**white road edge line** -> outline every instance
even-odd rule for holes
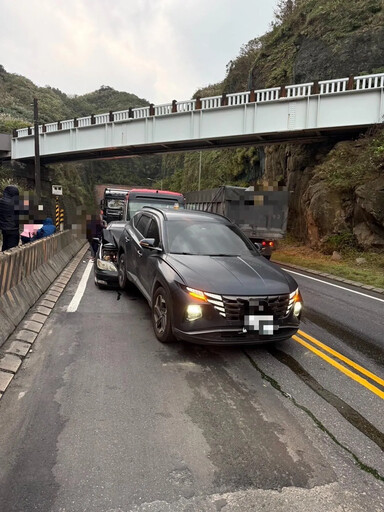
[[[316,281],[338,288],[345,290],[349,292],[357,294],[368,298],[382,302],[384,302],[384,299],[378,298],[358,291],[352,290],[348,288],[338,285],[324,281],[320,279],[308,276],[307,275],[292,271],[287,269],[288,268],[282,268],[287,272],[288,272]]]
[[[84,271],[83,275],[80,281],[77,289],[70,303],[67,308],[67,312],[76,312],[82,298],[84,294],[88,279],[94,263],[90,260]]]

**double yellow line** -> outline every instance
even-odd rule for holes
[[[293,339],[314,353],[346,375],[368,389],[381,398],[384,399],[384,392],[367,380],[327,355],[326,352],[347,365],[356,370],[361,374],[366,376],[371,380],[384,387],[384,380],[374,374],[316,339],[299,329],[297,335],[292,336]],[[317,346],[322,349],[322,351],[315,347]]]

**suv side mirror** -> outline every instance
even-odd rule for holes
[[[161,251],[161,249],[160,248],[155,246],[155,239],[153,238],[147,238],[140,240],[140,242],[139,243],[141,247],[152,250]]]
[[[259,253],[261,254],[262,249],[262,245],[260,243],[256,242],[254,242],[254,245]]]

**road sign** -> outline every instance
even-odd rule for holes
[[[58,195],[63,195],[62,186],[58,185],[52,185],[52,194],[57,196]]]

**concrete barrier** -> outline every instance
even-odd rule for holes
[[[68,230],[26,245],[0,253],[0,348],[28,311],[46,290],[73,257],[84,245],[86,241],[77,237],[72,231]]]

